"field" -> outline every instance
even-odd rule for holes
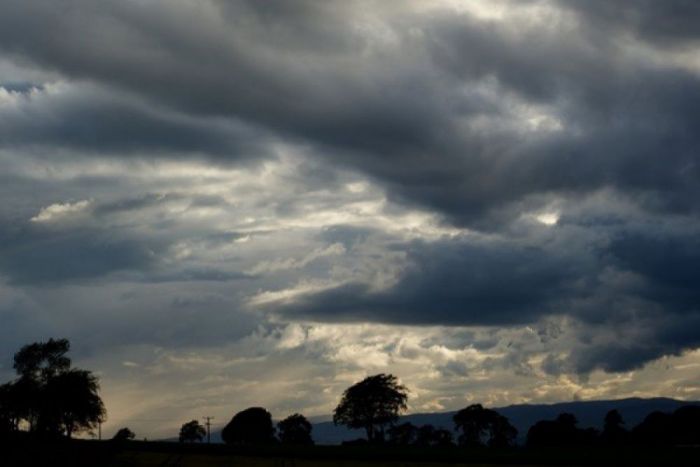
[[[4,467],[68,467],[291,467],[433,467],[498,465],[503,466],[575,466],[612,465],[700,466],[700,448],[670,448],[646,449],[630,448],[610,450],[600,449],[559,449],[494,451],[482,450],[355,447],[325,446],[306,448],[266,447],[262,448],[236,449],[221,445],[180,445],[176,443],[130,442],[120,445],[108,442],[86,441],[74,441],[55,444],[15,443],[3,446],[0,464]]]

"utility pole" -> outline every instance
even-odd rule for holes
[[[102,422],[100,419],[98,422],[98,440],[102,441],[102,432],[101,425],[102,427]]]
[[[203,417],[206,421],[205,425],[207,429],[207,442],[209,445],[211,441],[210,434],[211,420],[215,419],[213,418],[215,417],[206,416],[204,417]]]

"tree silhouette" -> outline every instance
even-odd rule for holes
[[[426,424],[417,428],[416,434],[415,445],[423,447],[444,447],[453,445],[453,437],[450,431],[440,428],[436,428],[432,425]]]
[[[678,408],[672,415],[672,420],[674,437],[673,438],[674,444],[685,445],[700,445],[700,406],[693,406],[689,405]]]
[[[68,370],[71,365],[71,360],[65,355],[70,349],[70,342],[66,339],[50,339],[46,342],[39,342],[26,345],[21,348],[14,356],[14,368],[20,377],[29,379],[35,381],[47,381],[58,374]]]
[[[336,425],[341,424],[353,428],[364,428],[369,442],[383,442],[385,426],[397,420],[400,412],[406,410],[407,392],[405,387],[399,384],[395,375],[379,374],[368,377],[345,390],[341,400],[334,412],[333,420]]]
[[[460,445],[470,447],[479,447],[487,444],[492,447],[507,447],[512,445],[517,435],[517,431],[510,423],[507,418],[490,409],[486,409],[480,404],[473,404],[457,412],[453,417],[456,429],[462,433],[458,440]]]
[[[227,444],[242,445],[262,445],[269,444],[274,442],[274,428],[271,416],[269,412],[263,408],[259,407],[251,407],[236,414],[232,419],[224,428],[222,432],[222,438]]]
[[[193,420],[182,425],[179,434],[179,442],[183,443],[186,442],[201,442],[204,438],[206,434],[205,428],[196,420]]]
[[[634,442],[645,445],[695,445],[700,444],[700,406],[687,405],[679,408],[671,414],[657,411],[651,413],[638,425],[632,431],[632,435]]]
[[[301,414],[296,413],[289,416],[277,424],[279,440],[284,444],[297,445],[310,445],[314,444],[313,440],[311,436],[312,426],[310,422]]]
[[[654,411],[648,415],[641,423],[634,428],[633,434],[636,441],[646,445],[670,444],[672,440],[672,415],[659,411]]]
[[[116,442],[122,442],[129,441],[135,439],[135,433],[127,427],[123,428],[119,429],[113,437],[112,440]]]
[[[50,423],[54,425],[58,424],[69,439],[74,432],[91,429],[102,420],[105,412],[103,404],[98,394],[99,388],[97,378],[88,371],[73,369],[55,375],[47,383],[44,390],[45,397],[52,402],[45,407],[46,414],[42,417],[49,417]]]
[[[598,437],[598,431],[592,428],[580,429],[576,426],[578,422],[575,416],[569,413],[562,413],[554,420],[545,420],[536,422],[529,430],[527,436],[527,445],[530,447],[553,446],[568,446],[594,444]]]
[[[71,364],[70,360],[66,355],[70,349],[70,342],[66,339],[50,339],[45,342],[37,342],[23,346],[14,356],[14,362],[13,366],[19,378],[13,384],[17,384],[17,392],[21,394],[16,400],[18,411],[22,413],[22,418],[28,422],[30,432],[39,432],[45,435],[49,434],[57,435],[60,430],[56,425],[57,421],[55,415],[51,413],[53,408],[44,391],[51,380],[61,373],[68,370]]]
[[[618,410],[614,409],[608,412],[605,416],[603,430],[601,434],[601,439],[603,443],[617,445],[625,442],[628,434],[624,427],[624,421]]]
[[[0,385],[0,435],[4,435],[17,432],[19,427],[19,424],[23,417],[23,412],[21,408],[23,404],[21,403],[22,395],[16,384],[10,383]]]
[[[410,422],[407,422],[390,427],[387,431],[388,441],[391,445],[404,446],[413,445],[416,441],[418,428]]]
[[[46,437],[66,436],[70,438],[76,432],[94,429],[105,417],[105,409],[99,394],[99,386],[97,378],[89,371],[71,368],[71,361],[66,355],[70,348],[69,340],[63,339],[50,339],[45,342],[38,342],[23,346],[14,356],[14,368],[18,375],[18,379],[3,386],[0,404],[7,406],[2,410],[8,420],[6,424],[11,430],[16,431],[22,419],[28,423],[30,432]]]
[[[493,413],[491,422],[489,428],[489,438],[488,443],[489,447],[500,448],[512,447],[515,443],[518,431],[509,421],[506,417],[492,410]]]

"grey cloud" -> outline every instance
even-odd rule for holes
[[[273,205],[277,217],[293,217],[319,206],[333,206],[338,196],[323,192],[303,207],[295,198],[320,186],[336,190],[343,182],[330,167],[350,167],[387,192],[388,203],[422,207],[451,224],[489,232],[499,241],[445,240],[408,243],[385,234],[377,248],[406,254],[409,265],[397,283],[380,292],[358,278],[322,293],[305,295],[297,303],[271,311],[289,319],[464,325],[527,325],[549,316],[568,316],[581,324],[576,351],[567,359],[551,358],[545,366],[551,371],[625,370],[660,356],[696,347],[697,280],[693,271],[698,259],[697,221],[700,192],[700,80],[696,64],[670,60],[697,45],[698,6],[689,2],[539,2],[551,17],[484,20],[438,8],[423,12],[382,2],[166,2],[6,0],[0,20],[1,60],[32,68],[25,78],[14,75],[3,86],[19,104],[0,108],[0,148],[17,158],[39,147],[48,159],[165,158],[206,157],[217,164],[263,162],[275,157],[275,144],[281,142],[304,151],[303,176],[287,181],[293,188],[281,195],[272,186],[258,208]],[[250,235],[207,226],[183,227],[164,215],[145,221],[159,233],[153,237],[119,223],[112,229],[88,226],[52,230],[36,225],[2,229],[0,270],[14,285],[61,283],[116,274],[157,287],[172,281],[204,283],[246,282],[250,277],[222,265],[181,264],[164,273],[157,258],[179,239],[194,239],[211,248]],[[13,178],[0,191],[15,197],[7,225],[41,205],[39,198],[66,199],[107,182],[84,177],[62,186]],[[116,214],[133,215],[161,202],[156,194],[131,194],[94,205],[90,214],[103,221]],[[264,290],[287,287],[292,280],[329,276],[335,264],[327,258],[285,276],[281,273],[261,285]],[[375,241],[372,229],[330,227],[314,240],[350,246]],[[559,224],[547,233],[523,225],[521,217],[556,202],[563,206]],[[578,206],[603,191],[627,200],[623,208],[607,206],[607,197],[593,214]],[[192,206],[225,206],[226,201],[215,196],[189,197]],[[629,340],[612,339],[622,324],[630,327]],[[131,191],[127,181],[113,181],[116,191]],[[556,346],[557,336],[545,335],[546,345]],[[186,334],[185,324],[172,335]],[[531,4],[517,1],[514,10]]]
[[[372,283],[352,282],[319,292],[304,294],[290,302],[274,304],[269,309],[287,318],[334,322],[376,322],[419,325],[438,324],[457,326],[516,326],[537,323],[543,324],[538,333],[538,352],[548,348],[558,356],[545,361],[543,368],[550,373],[570,372],[587,373],[596,369],[628,372],[664,355],[679,355],[686,350],[696,348],[700,339],[694,322],[698,313],[697,238],[697,223],[688,218],[680,218],[652,227],[650,219],[613,223],[595,218],[598,207],[594,205],[592,217],[580,224],[564,222],[552,230],[540,227],[532,237],[511,237],[506,241],[485,240],[473,237],[432,242],[394,243],[390,248],[406,252],[408,266],[393,286],[377,291]],[[371,232],[335,229],[322,234],[324,239],[345,242],[350,249],[358,239],[372,238]],[[479,341],[473,336],[470,345],[486,349],[498,344],[499,338],[485,339],[483,334]],[[549,318],[567,318],[577,324],[565,326]],[[517,340],[509,353],[520,353]],[[582,220],[587,218],[585,208],[577,213]]]
[[[188,116],[134,102],[133,97],[118,93],[114,94],[94,87],[78,85],[56,90],[41,90],[31,93],[18,93],[17,104],[0,110],[0,140],[5,148],[40,147],[57,147],[109,155],[147,154],[151,157],[165,153],[170,157],[186,154],[197,156],[204,155],[224,155],[232,160],[244,160],[266,155],[265,143],[267,137],[262,133],[237,122],[212,119],[197,120]]]
[[[183,193],[176,191],[162,193],[148,193],[138,196],[121,198],[116,200],[98,203],[90,208],[93,215],[100,217],[108,217],[114,214],[136,212],[151,208],[156,208],[170,202],[174,202],[181,201],[187,204],[188,208],[211,207],[219,207],[223,208],[230,207],[230,203],[220,196]]]
[[[632,2],[608,2],[604,0],[596,0],[585,2],[580,2],[573,0],[557,0],[559,4],[568,7],[587,18],[589,24],[609,34],[616,32],[631,33],[643,40],[663,46],[685,45],[692,46],[700,39],[700,34],[696,26],[696,21],[700,13],[700,6],[692,0],[670,0],[666,1],[644,0]]]
[[[67,229],[28,225],[1,231],[0,270],[14,284],[57,284],[78,280],[91,280],[102,277],[112,272],[128,270],[146,270],[155,266],[158,260],[158,256],[168,245],[161,242],[127,235],[122,233],[115,235],[109,231],[92,228],[83,228]]]
[[[203,268],[199,269],[186,269],[181,271],[177,271],[169,274],[152,274],[147,276],[143,282],[181,282],[204,281],[208,281],[225,282],[235,280],[246,280],[255,279],[256,276],[242,272],[229,271],[219,270],[211,268]]]
[[[664,304],[669,313],[693,310],[697,311],[700,303],[700,280],[696,269],[700,263],[700,238],[696,231],[679,233],[671,232],[655,233],[653,230],[645,233],[633,232],[616,239],[611,246],[611,252],[619,261],[624,268],[645,277],[644,290],[639,291],[640,295]]]
[[[279,310],[286,315],[318,319],[322,321],[374,321],[411,324],[510,325],[528,323],[545,314],[557,312],[556,302],[563,297],[576,295],[575,281],[585,272],[585,264],[577,264],[574,258],[558,255],[540,248],[506,244],[474,243],[468,240],[429,243],[417,242],[407,246],[408,261],[410,265],[396,285],[380,291],[373,291],[374,284],[349,283],[307,297],[303,296],[292,304],[279,306]]]
[[[589,331],[596,335],[591,342],[581,342],[572,344],[566,357],[548,357],[543,364],[543,370],[553,374],[572,373],[587,374],[598,368],[608,372],[624,372],[640,369],[649,362],[665,356],[678,356],[691,349],[697,348],[700,343],[700,337],[696,331],[700,322],[700,313],[696,311],[681,316],[662,314],[652,315],[640,320],[621,323],[612,329],[608,327],[595,327]]]
[[[74,0],[81,15],[66,15],[56,22],[48,4],[19,2],[8,10],[2,30],[6,50],[74,77],[100,81],[190,114],[232,118],[314,146],[320,156],[354,167],[386,183],[394,199],[438,209],[456,222],[488,229],[512,217],[523,199],[542,194],[588,192],[608,186],[633,193],[650,194],[664,204],[677,206],[696,193],[697,131],[700,86],[696,75],[673,68],[653,67],[627,57],[611,34],[610,41],[587,33],[595,16],[579,13],[580,24],[572,30],[560,24],[544,30],[535,24],[485,23],[467,15],[432,13],[421,16],[372,2],[378,24],[396,37],[400,53],[352,28],[348,16],[367,21],[355,4],[302,3],[264,8],[251,2],[210,2],[198,11],[181,2],[163,11],[161,4],[107,3],[97,5]],[[552,134],[505,128],[494,133],[469,127],[468,122],[488,118],[521,124],[525,117],[512,115],[511,93],[520,96],[523,105],[546,105],[564,128]],[[225,138],[200,128],[194,136],[166,124],[162,132],[177,136],[168,143],[156,127],[153,132],[154,144],[220,153],[222,158],[237,160],[226,152]],[[464,91],[465,86],[475,88],[494,78],[496,86],[486,97]],[[77,33],[95,38],[77,54],[71,46],[78,41]],[[21,34],[19,30],[51,31],[55,34]],[[685,202],[686,212],[696,208]],[[62,41],[48,41],[58,34]]]
[[[43,85],[30,82],[23,82],[0,82],[0,87],[7,91],[12,93],[27,94],[34,90],[43,90]]]

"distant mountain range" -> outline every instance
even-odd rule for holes
[[[589,427],[602,428],[604,416],[609,410],[616,409],[620,412],[629,429],[641,422],[648,414],[654,411],[672,412],[679,407],[686,405],[700,405],[700,401],[683,401],[666,398],[628,398],[630,399],[595,401],[580,401],[549,404],[531,404],[513,405],[493,409],[507,417],[518,430],[518,442],[523,443],[529,427],[539,420],[553,419],[562,412],[574,413],[579,422],[579,427],[584,428]],[[343,441],[364,438],[365,434],[363,430],[351,430],[341,426],[336,426],[326,417],[325,421],[320,417],[315,417],[310,420],[314,422],[312,435],[316,443],[326,445],[339,444]],[[401,417],[399,423],[410,422],[415,425],[430,424],[434,426],[453,430],[452,416],[457,412],[411,414]]]

